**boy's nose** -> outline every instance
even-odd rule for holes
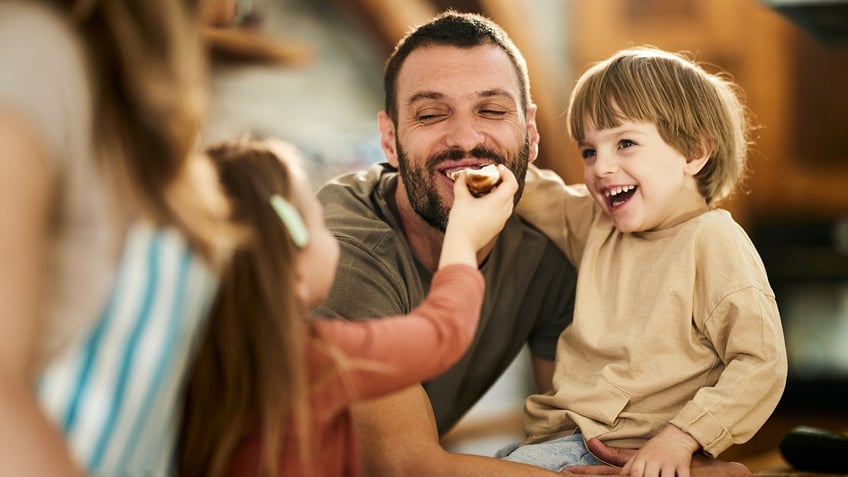
[[[618,171],[619,167],[618,160],[611,154],[603,154],[597,151],[594,163],[594,172],[596,176],[604,176]]]

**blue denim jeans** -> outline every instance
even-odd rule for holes
[[[554,471],[560,471],[564,468],[579,465],[598,465],[603,463],[593,456],[586,447],[581,432],[544,442],[533,444],[508,446],[496,452],[496,457],[509,461],[524,463],[541,467]]]

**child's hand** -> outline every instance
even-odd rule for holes
[[[448,229],[454,228],[470,239],[475,251],[483,247],[501,231],[506,221],[512,213],[514,204],[514,196],[518,186],[515,178],[511,171],[502,165],[497,165],[502,181],[488,194],[476,198],[472,196],[467,187],[465,173],[461,174],[454,184],[454,201],[449,217]]]
[[[627,463],[620,473],[634,477],[689,477],[692,455],[701,447],[692,436],[673,425],[669,424],[658,434],[645,443]]]
[[[514,196],[518,188],[518,184],[512,172],[503,165],[497,165],[501,176],[501,181],[490,193],[478,198],[473,197],[466,187],[464,173],[454,182],[454,201],[451,209],[439,266],[441,267],[449,263],[461,262],[476,265],[476,252],[492,240],[502,229],[506,221],[512,213],[514,204]]]

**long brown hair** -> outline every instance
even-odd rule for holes
[[[207,68],[206,56],[200,35],[198,4],[195,0],[44,0],[70,17],[87,53],[94,94],[94,146],[100,171],[125,209],[121,211],[125,216],[142,215],[161,224],[178,226],[193,246],[208,259],[218,259],[226,250],[218,247],[227,236],[226,203],[219,191],[211,168],[205,158],[193,153],[205,112]]]
[[[205,338],[189,379],[181,436],[180,475],[218,476],[224,474],[239,442],[247,438],[257,438],[262,444],[262,470],[269,475],[276,475],[278,451],[285,436],[285,424],[293,421],[301,456],[308,462],[308,411],[304,356],[304,343],[307,325],[298,308],[294,293],[296,248],[288,232],[268,201],[275,193],[297,206],[288,169],[270,142],[242,137],[211,146],[208,151],[219,172],[221,182],[232,203],[232,219],[251,231],[250,237],[235,253],[223,279],[221,291]]]

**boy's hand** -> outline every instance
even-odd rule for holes
[[[587,447],[598,459],[608,463],[610,465],[586,466],[577,466],[564,469],[562,473],[576,475],[605,475],[620,474],[621,468],[636,454],[637,450],[607,446],[595,437],[587,441]],[[752,472],[744,465],[740,463],[723,461],[698,454],[692,460],[690,477],[752,477]]]
[[[689,477],[692,455],[701,447],[692,436],[673,425],[669,424],[658,434],[645,443],[627,463],[621,473],[635,477]]]

